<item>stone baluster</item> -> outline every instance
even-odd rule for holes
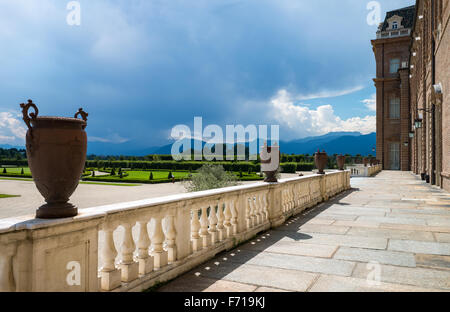
[[[252,212],[253,207],[251,198],[247,198],[246,205],[246,227],[247,229],[251,229],[253,227],[253,223]]]
[[[293,198],[293,207],[294,209],[298,207],[299,206],[298,203],[298,191],[297,186],[298,186],[297,184],[293,184],[292,188]]]
[[[138,257],[137,255],[139,266],[139,274],[144,275],[149,273],[153,271],[154,259],[149,253],[149,249],[151,242],[149,235],[147,226],[149,222],[149,220],[145,221],[138,221],[140,231],[139,232],[139,236],[137,245],[138,251]]]
[[[172,215],[166,217],[167,225],[167,229],[166,238],[168,257],[168,262],[171,263],[175,262],[177,259],[177,255],[176,236],[177,234],[174,221],[175,217]]]
[[[218,222],[217,225],[218,237],[218,241],[223,241],[226,237],[226,230],[224,224],[225,218],[223,210],[224,203],[222,200],[218,202],[217,214],[217,218]]]
[[[256,225],[260,225],[262,222],[261,206],[260,203],[260,193],[256,193],[255,196],[255,211],[256,221]]]
[[[285,187],[284,192],[284,197],[285,201],[284,205],[285,207],[284,206],[284,211],[287,212],[289,211],[289,193],[287,189]]]
[[[16,286],[13,271],[13,263],[12,259],[15,254],[17,249],[16,244],[12,244],[4,245],[0,245],[0,251],[1,249],[0,258],[0,292],[13,292],[16,290]]]
[[[257,218],[256,211],[257,209],[255,200],[255,196],[256,195],[252,194],[250,196],[251,209],[252,207],[251,211],[252,227],[256,227],[257,225]]]
[[[259,212],[261,224],[264,223],[266,219],[265,219],[264,202],[264,198],[265,194],[262,192],[260,192],[258,197],[259,205]]]
[[[231,218],[232,234],[234,235],[238,233],[238,213],[237,209],[236,204],[238,201],[237,197],[230,202]]]
[[[268,221],[269,219],[269,215],[268,198],[268,193],[267,191],[264,195],[263,200],[264,206],[263,204],[264,210],[263,208],[265,219],[265,221]]]
[[[165,236],[162,227],[162,217],[158,216],[153,218],[155,222],[151,240],[152,244],[152,253],[151,253],[154,258],[154,269],[160,269],[168,264],[168,252],[163,249],[163,244],[165,240]]]
[[[199,221],[199,217],[200,209],[196,208],[192,208],[191,223],[191,239],[192,251],[195,252],[199,251],[202,247],[201,243],[201,239],[199,233],[201,225]]]
[[[115,265],[115,260],[118,254],[118,253],[115,247],[113,235],[114,227],[110,226],[103,229],[105,237],[105,241],[101,252],[103,264],[102,268],[100,269],[101,279],[101,289],[107,291],[113,290],[121,285],[121,273],[120,269],[117,269]]]
[[[209,231],[211,239],[211,244],[213,244],[213,245],[219,241],[219,233],[217,228],[218,220],[216,212],[216,202],[211,202],[210,206],[209,223]]]
[[[233,200],[229,200],[225,201],[225,208],[224,213],[225,219],[224,224],[226,232],[226,238],[228,238],[232,236],[233,232],[232,224],[231,223],[232,215],[231,208]]]
[[[122,226],[124,230],[124,234],[122,243],[121,248],[121,260],[120,264],[121,270],[121,278],[123,282],[130,282],[138,278],[139,271],[139,267],[138,263],[134,261],[133,256],[134,250],[135,252],[136,247],[135,243],[133,239],[132,232],[133,223],[123,223]]]
[[[207,212],[207,205],[203,204],[203,207],[201,208],[202,214],[201,212],[200,225],[201,225],[200,230],[200,235],[202,243],[202,247],[207,249],[211,242],[211,236],[209,232],[208,231],[209,222]]]

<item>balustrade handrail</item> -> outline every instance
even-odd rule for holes
[[[279,180],[278,183],[256,183],[191,193],[186,193],[117,204],[81,209],[78,216],[66,219],[44,220],[26,216],[0,220],[0,291],[120,291],[144,289],[158,282],[172,278],[211,258],[217,253],[249,239],[259,232],[281,225],[287,218],[300,212],[345,190],[350,187],[350,171],[346,170]],[[79,281],[75,276],[82,276]]]

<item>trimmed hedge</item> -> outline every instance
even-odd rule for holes
[[[297,163],[297,171],[311,171],[315,168],[315,164],[313,163]]]
[[[150,170],[161,169],[177,171],[187,171],[191,170],[193,171],[198,169],[204,165],[211,162],[203,161],[179,161],[181,162],[173,161],[118,161],[96,160],[89,160],[85,162],[87,168],[131,168],[141,170]],[[251,162],[225,162],[214,162],[215,165],[222,165],[225,171],[232,171],[237,172],[241,171],[248,172],[248,171],[255,172],[260,172],[260,164],[255,164]]]
[[[297,168],[297,164],[295,163],[282,163],[280,164],[281,172],[284,173],[295,173]]]

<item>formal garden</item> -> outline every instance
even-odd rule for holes
[[[260,159],[249,161],[196,161],[192,160],[186,161],[174,161],[170,155],[124,156],[104,156],[88,155],[83,174],[80,178],[87,183],[136,183],[141,184],[170,183],[190,180],[197,175],[200,168],[207,164],[212,164],[223,167],[224,171],[230,173],[239,181],[258,181],[264,179],[261,169]],[[32,178],[24,150],[0,150],[0,179],[14,178],[21,179],[28,179]],[[315,170],[314,155],[293,155],[281,154],[280,173],[292,173],[310,171]],[[363,157],[359,155],[354,156],[346,155],[346,164],[362,162]],[[336,155],[329,155],[327,169],[337,169]]]

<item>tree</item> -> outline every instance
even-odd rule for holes
[[[7,173],[7,169],[5,168],[3,168],[3,173],[6,174]]]
[[[21,175],[24,175],[24,170],[25,169],[21,168]]]
[[[172,173],[172,171],[170,171],[168,175],[168,179],[172,179],[174,177]]]
[[[184,185],[186,189],[191,192],[220,188],[238,185],[237,177],[232,173],[226,172],[221,165],[205,164],[199,169],[197,174],[192,176],[191,180],[184,181]]]
[[[154,173],[150,172],[149,180],[153,180],[153,174]]]
[[[111,171],[111,176],[112,176],[116,175],[115,169],[113,167]]]
[[[92,177],[95,177],[95,170],[93,170],[92,173]]]

